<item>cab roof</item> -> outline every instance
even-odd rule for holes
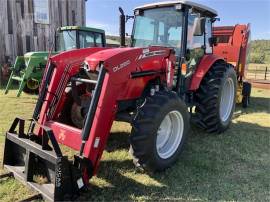
[[[218,15],[217,11],[211,8],[201,4],[189,1],[183,0],[175,0],[173,1],[167,1],[152,3],[137,7],[133,10],[144,10],[153,8],[164,7],[173,6],[179,4],[187,5],[191,7],[196,9],[197,10],[203,12],[201,13],[206,13],[212,17],[214,17]]]
[[[84,31],[95,32],[104,34],[105,32],[104,30],[90,27],[78,26],[63,26],[65,27],[61,27],[60,26],[59,31],[70,30],[80,30]]]

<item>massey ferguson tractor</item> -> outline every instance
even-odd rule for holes
[[[25,131],[25,119],[16,118],[6,134],[3,165],[10,172],[3,176],[13,176],[35,189],[48,201],[71,200],[77,197],[81,190],[86,188],[92,176],[97,173],[100,161],[114,120],[127,122],[131,124],[132,130],[129,138],[130,142],[130,152],[133,157],[135,165],[147,171],[161,171],[173,165],[182,151],[189,132],[189,125],[191,120],[206,131],[214,133],[221,133],[229,127],[235,109],[237,86],[240,77],[238,69],[233,65],[227,62],[223,54],[214,54],[213,49],[217,44],[212,32],[212,24],[216,21],[217,11],[199,4],[186,1],[175,1],[149,4],[134,9],[134,23],[130,47],[125,47],[125,21],[132,16],[125,16],[121,8],[120,18],[121,48],[110,48],[97,47],[66,51],[49,58],[42,82],[38,100],[32,118],[28,120],[30,127]],[[60,145],[64,145],[76,151],[72,162],[62,153]],[[44,176],[43,183],[36,182],[36,176]]]

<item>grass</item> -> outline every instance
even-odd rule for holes
[[[233,122],[229,130],[220,135],[208,134],[193,126],[191,129],[185,149],[174,166],[161,173],[149,174],[136,170],[132,164],[132,160],[128,153],[128,136],[130,132],[130,127],[128,124],[114,123],[107,148],[103,155],[98,175],[91,179],[91,184],[90,191],[79,198],[78,200],[101,201],[128,201],[126,200],[143,201],[169,200],[178,201],[204,201],[208,200],[213,201],[270,201],[270,127],[270,91],[258,89],[253,89],[251,102],[251,106],[247,109],[237,108]],[[24,94],[19,98],[15,98],[15,91],[13,90],[7,95],[3,95],[3,91],[0,89],[0,131],[3,135],[16,115],[30,118],[36,100],[36,96],[31,96]],[[15,201],[24,198],[34,193],[14,179],[6,179],[0,181],[0,201]],[[1,134],[0,141],[0,147],[3,148],[3,142],[4,138]]]

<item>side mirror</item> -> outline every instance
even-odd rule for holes
[[[213,36],[209,38],[209,45],[212,47],[217,45],[217,37]]]
[[[195,21],[195,26],[193,35],[196,36],[202,36],[204,34],[205,30],[205,23],[206,21],[204,17],[198,17],[200,18],[196,18]]]

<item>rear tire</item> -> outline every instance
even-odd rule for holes
[[[130,150],[134,160],[133,161],[135,165],[143,169],[151,171],[161,171],[171,166],[177,159],[183,148],[189,128],[189,114],[187,110],[187,107],[184,102],[180,100],[178,96],[173,92],[158,92],[153,96],[147,97],[144,105],[139,109],[135,118],[132,124],[133,128],[132,129],[130,138],[131,146]]]
[[[77,128],[83,128],[85,117],[86,115],[83,116],[83,110],[81,106],[77,104],[72,95],[72,90],[70,89],[66,96],[67,96],[66,100],[60,115],[59,117],[59,121],[62,123],[64,123],[73,126]],[[80,97],[81,105],[83,102],[83,107],[87,109],[88,112],[87,106],[89,106],[90,101],[91,97],[90,96],[88,101],[87,98],[89,97],[84,96],[85,91],[79,90],[78,93],[79,99]]]
[[[205,129],[209,132],[213,132],[220,133],[226,130],[229,126],[234,112],[236,100],[237,79],[234,67],[222,61],[220,62],[216,62],[210,69],[203,79],[199,88],[196,95],[197,107],[196,105],[195,121],[200,127]]]

